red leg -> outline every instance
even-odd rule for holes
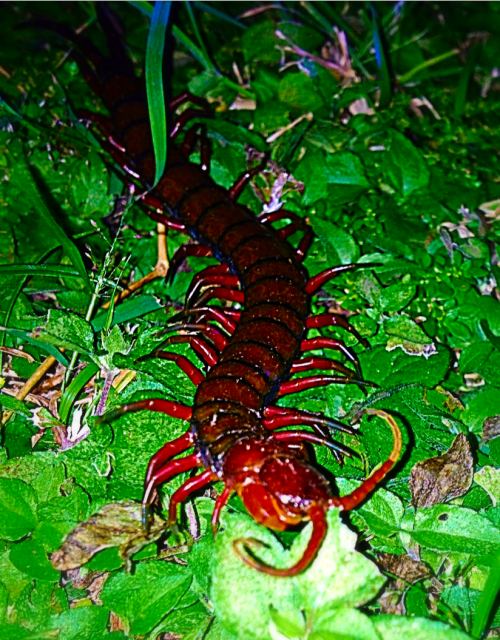
[[[229,195],[232,200],[236,201],[242,193],[244,189],[254,176],[261,172],[267,165],[267,157],[255,167],[246,171],[238,178],[234,184],[229,190]]]
[[[244,303],[244,292],[239,290],[226,288],[222,286],[218,286],[216,287],[210,287],[201,295],[196,304],[196,306],[203,306],[212,299],[217,299],[240,303],[240,304]]]
[[[202,288],[211,285],[217,285],[229,288],[238,287],[239,283],[239,279],[236,275],[228,274],[221,274],[219,275],[216,274],[212,275],[207,275],[193,281],[186,295],[186,300],[185,304],[186,308],[190,308],[191,306],[195,306],[197,296]]]
[[[189,156],[193,151],[195,146],[198,130],[198,126],[192,126],[187,132],[184,138],[183,142],[181,146],[181,151],[185,156]]]
[[[297,257],[301,262],[304,258],[312,243],[313,238],[313,234],[312,230],[305,220],[296,214],[293,213],[286,210],[281,210],[271,213],[264,213],[257,217],[265,224],[270,224],[273,222],[284,219],[290,219],[296,226],[289,229],[290,225],[286,227],[287,231],[282,230],[278,230],[279,237],[287,237],[297,230],[304,230],[304,235],[299,244],[296,251]]]
[[[318,274],[310,279],[306,287],[306,291],[309,295],[313,293],[327,282],[342,273],[355,270],[361,268],[370,268],[382,265],[379,263],[363,263],[359,264],[340,265],[330,268]]]
[[[221,512],[223,508],[227,503],[233,491],[234,490],[226,486],[223,491],[221,495],[217,498],[211,520],[211,525],[214,538],[217,533],[218,525]]]
[[[278,392],[277,397],[282,397],[289,394],[294,393],[308,389],[324,386],[331,384],[351,384],[351,383],[364,386],[374,387],[378,386],[373,383],[349,377],[349,378],[338,376],[319,376],[306,377],[291,381],[286,382],[282,384]]]
[[[195,118],[199,117],[204,118],[211,117],[212,115],[211,111],[207,110],[199,109],[189,108],[184,111],[180,115],[176,120],[174,125],[169,135],[171,139],[175,139],[175,138],[186,124],[186,123]]]
[[[208,257],[212,256],[212,251],[208,246],[196,244],[184,244],[176,251],[170,263],[168,277],[170,282],[173,281],[175,275],[182,262],[189,257]]]
[[[201,371],[187,358],[185,356],[171,352],[168,352],[160,350],[154,350],[151,354],[139,358],[136,362],[148,360],[155,357],[160,359],[172,361],[184,372],[194,385],[198,386],[205,378]]]
[[[210,282],[205,282],[205,279],[215,276],[227,276],[229,273],[229,267],[224,263],[219,263],[221,264],[207,267],[195,274],[191,282],[186,295],[186,298],[192,298],[200,288],[209,284],[218,284],[217,280],[215,283]]]
[[[358,377],[362,377],[360,365],[358,358],[343,342],[331,338],[317,337],[319,338],[306,339],[302,341],[300,350],[304,352],[319,349],[330,349],[340,351],[351,361],[356,370]]]
[[[237,325],[228,317],[227,310],[210,306],[208,307],[197,307],[188,310],[185,315],[188,316],[197,315],[199,322],[208,321],[213,321],[217,322],[231,335],[235,330]]]
[[[281,239],[286,239],[298,231],[302,230],[301,229],[296,223],[291,223],[286,226],[282,228],[277,230],[276,233]]]
[[[274,433],[272,437],[277,441],[287,443],[297,443],[308,442],[322,446],[324,446],[345,456],[352,457],[352,453],[350,449],[330,440],[316,435],[306,431],[283,431],[285,432]]]
[[[300,411],[300,410],[274,406],[267,406],[264,411],[264,418],[263,423],[266,429],[274,430],[282,427],[299,425],[320,426],[325,427],[331,430],[339,430],[353,435],[356,432],[341,422],[323,415],[310,412]]]
[[[203,109],[207,109],[209,106],[206,100],[200,98],[189,92],[184,92],[170,101],[168,106],[170,110],[174,110],[186,102],[190,102],[198,106]]]
[[[324,313],[308,318],[306,321],[306,326],[308,329],[315,328],[322,328],[328,326],[339,326],[354,335],[359,342],[366,348],[369,349],[370,347],[369,343],[359,334],[345,318],[337,314]]]
[[[349,377],[354,375],[353,371],[349,369],[339,362],[326,358],[312,357],[298,360],[293,363],[290,372],[291,374],[301,372],[317,369],[335,370]]]
[[[227,339],[216,329],[210,325],[204,324],[181,324],[177,325],[173,325],[169,327],[168,331],[180,331],[178,330],[196,331],[201,333],[210,340],[211,340],[219,351],[227,346]]]
[[[164,204],[154,196],[148,193],[146,193],[141,196],[139,204],[141,205],[145,213],[152,219],[163,224],[167,227],[181,232],[185,231],[185,225],[166,216],[163,210]],[[152,206],[152,209],[148,208]]]
[[[147,507],[151,501],[151,497],[155,488],[174,476],[197,467],[203,466],[199,454],[192,454],[183,458],[173,460],[169,462],[156,471],[149,480],[145,488],[142,500],[143,507]]]
[[[177,505],[186,500],[191,493],[200,489],[210,483],[218,479],[216,475],[210,468],[202,473],[195,476],[186,481],[171,497],[170,499],[168,524],[171,526],[175,524],[177,519]]]
[[[351,510],[362,502],[384,478],[398,460],[402,445],[401,434],[399,427],[393,417],[383,411],[375,409],[367,409],[361,412],[373,415],[377,415],[385,420],[391,428],[393,435],[394,442],[392,451],[387,461],[385,462],[367,478],[363,484],[351,493],[340,498],[336,497],[330,498],[329,502],[331,507],[336,507],[342,510]]]
[[[238,538],[233,541],[233,548],[236,554],[249,566],[263,573],[277,577],[291,577],[297,575],[306,569],[311,563],[318,552],[326,535],[327,527],[325,512],[321,507],[314,506],[310,509],[309,514],[313,527],[313,532],[303,555],[295,565],[287,569],[278,569],[261,563],[251,555],[248,554],[247,548],[258,550],[263,544],[253,538]]]
[[[202,339],[196,336],[190,335],[180,335],[167,338],[165,342],[168,344],[173,344],[188,343],[193,349],[202,359],[207,365],[212,366],[218,362],[218,356],[214,349]]]
[[[203,171],[210,173],[212,149],[211,148],[210,140],[208,139],[206,126],[202,125],[200,138],[201,142],[200,153],[200,164]]]
[[[156,453],[150,459],[144,485],[147,487],[155,471],[165,463],[169,459],[181,453],[182,453],[193,445],[193,433],[189,431],[172,441],[167,443]]]
[[[124,414],[143,410],[160,412],[175,418],[178,418],[187,421],[191,420],[192,408],[177,402],[164,399],[149,399],[127,404],[121,406],[103,415],[100,421],[107,421],[115,419]]]

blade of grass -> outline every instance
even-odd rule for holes
[[[81,273],[72,267],[64,265],[30,264],[11,264],[7,265],[0,265],[0,276],[26,276],[35,275],[38,277],[58,277],[81,278]]]
[[[454,111],[456,116],[460,116],[464,113],[467,100],[467,94],[471,76],[472,76],[476,63],[480,49],[479,45],[473,45],[469,51],[466,63],[460,76],[455,99]]]
[[[491,615],[495,602],[500,590],[500,557],[492,557],[490,571],[484,588],[481,593],[476,607],[472,630],[471,634],[473,638],[479,639],[483,635]]]
[[[380,70],[381,74],[379,108],[385,108],[390,104],[392,92],[388,51],[385,40],[382,24],[375,8],[372,3],[371,7],[372,17],[373,40],[375,48],[377,64]]]
[[[187,0],[185,4],[193,29],[195,33],[198,44],[204,55],[207,60],[211,60],[210,59],[209,55],[202,38],[197,24],[191,4],[192,3]]]
[[[163,56],[166,28],[167,28],[171,5],[171,1],[166,2],[156,2],[153,11],[147,44],[146,59],[146,85],[149,111],[156,167],[153,187],[157,185],[165,169],[167,154],[167,130],[165,100],[163,85]]]
[[[23,186],[24,193],[26,194],[45,224],[47,234],[50,234],[55,237],[87,286],[90,287],[87,271],[84,264],[78,249],[54,219],[46,204],[44,199],[33,176],[29,166],[24,158],[20,157],[15,166],[15,170],[20,182]]]
[[[52,356],[64,366],[68,366],[69,362],[55,346],[32,337],[28,332],[17,329],[13,329],[4,327],[0,327],[0,331],[4,332],[13,337],[27,341],[40,349],[48,353]]]
[[[72,406],[78,395],[84,387],[99,370],[99,368],[96,364],[92,363],[84,368],[72,381],[61,396],[61,399],[59,411],[60,418],[63,423],[66,423]]]
[[[211,14],[240,28],[245,30],[248,27],[236,19],[229,15],[216,9],[210,5],[206,4],[205,2],[201,2],[195,1],[194,6],[203,11]]]
[[[417,74],[421,71],[435,65],[456,55],[458,55],[459,51],[458,49],[454,49],[442,54],[441,54],[423,62],[404,74],[398,77],[398,81],[403,84],[407,82]]]

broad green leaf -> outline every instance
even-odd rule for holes
[[[390,337],[386,347],[389,352],[399,347],[408,354],[418,356],[422,355],[427,358],[436,353],[436,349],[432,341],[414,321],[405,315],[395,315],[384,321],[384,330]]]
[[[355,609],[345,608],[334,609],[324,613],[313,620],[313,631],[306,637],[311,640],[380,640],[380,637],[373,624],[374,618],[370,618]]]
[[[146,56],[146,85],[152,138],[155,155],[155,175],[153,187],[157,185],[165,169],[167,154],[167,126],[166,121],[165,98],[163,87],[163,54],[165,39],[165,34],[169,18],[171,2],[157,2],[154,7],[148,38]]]
[[[485,489],[485,490],[489,495],[492,501],[494,508],[500,500],[500,469],[490,466],[485,466],[474,475],[474,479],[477,484]]]
[[[363,519],[371,531],[377,535],[387,537],[399,531],[402,518],[404,514],[404,507],[402,501],[394,494],[383,489],[378,489],[372,496],[357,512]]]
[[[306,527],[295,541],[290,551],[285,551],[269,531],[259,526],[243,514],[226,516],[227,529],[216,538],[212,594],[216,615],[226,630],[238,637],[244,637],[250,640],[266,637],[271,620],[270,603],[279,613],[298,608],[304,608],[306,617],[314,612],[340,606],[356,606],[368,601],[374,597],[384,582],[376,566],[355,551],[356,535],[340,522],[337,511],[330,511],[327,516],[328,522],[328,533],[313,564],[303,573],[296,577],[286,580],[265,575],[246,566],[234,551],[233,542],[236,538],[255,538],[265,544],[257,553],[262,562],[279,567],[290,566],[302,556],[310,534],[311,526]]]
[[[105,607],[92,605],[94,606],[81,606],[64,611],[61,615],[53,617],[50,622],[50,628],[60,630],[56,640],[95,640],[106,637],[112,638],[113,634],[107,634],[107,624],[109,617],[109,612]]]
[[[403,196],[407,196],[416,190],[427,186],[430,175],[426,165],[420,153],[408,139],[402,134],[392,129],[391,134],[391,141],[389,150],[385,152],[384,161],[384,172],[387,178],[393,185]]]
[[[460,630],[450,627],[442,622],[437,621],[424,618],[418,618],[414,617],[410,618],[396,615],[381,615],[371,618],[375,628],[383,640],[401,640],[401,638],[407,638],[413,640],[467,640],[471,637]]]
[[[436,551],[465,553],[476,555],[492,555],[500,553],[500,531],[485,517],[467,508],[451,505],[438,505],[417,511],[415,522],[415,529],[411,533],[412,538],[418,543]]]
[[[8,395],[4,393],[0,393],[0,406],[5,409],[7,409],[16,413],[20,413],[26,416],[30,417],[31,413],[29,409],[25,406],[25,404],[21,401],[12,396]]]
[[[349,264],[357,261],[360,254],[360,250],[353,237],[348,233],[329,221],[316,218],[313,222],[313,229],[323,244],[330,264]]]
[[[94,335],[91,325],[86,321],[78,316],[52,308],[49,312],[47,323],[39,330],[38,335],[39,340],[84,354],[87,354],[93,351]]]
[[[0,539],[11,540],[18,540],[29,534],[35,528],[37,521],[35,513],[36,499],[36,495],[32,487],[20,480],[15,478],[0,478]]]
[[[189,586],[192,577],[187,569],[179,565],[163,563],[146,563],[137,565],[133,576],[120,572],[110,577],[106,582],[101,596],[104,606],[108,607],[128,622],[132,634],[143,635],[150,631],[166,615],[173,609]]]
[[[14,545],[11,550],[10,555],[10,560],[15,567],[32,578],[54,582],[59,580],[60,573],[54,569],[47,555],[47,553],[43,545],[33,538],[29,538]]]

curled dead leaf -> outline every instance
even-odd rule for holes
[[[52,564],[57,570],[66,571],[77,568],[86,563],[95,555],[106,548],[119,547],[121,556],[127,558],[160,537],[167,527],[167,523],[155,515],[147,533],[143,530],[141,504],[130,501],[106,504],[100,511],[93,515],[86,521],[76,526],[66,537],[60,549],[52,554],[51,559]]]
[[[461,433],[456,437],[448,451],[443,455],[418,462],[412,469],[410,479],[410,487],[412,494],[412,504],[417,508],[424,508],[443,503],[449,500],[464,495],[469,489],[473,481],[474,465],[471,447],[465,435]]]

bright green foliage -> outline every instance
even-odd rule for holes
[[[279,404],[327,414],[348,424],[367,406],[394,414],[403,430],[403,455],[384,485],[351,514],[328,513],[328,536],[311,568],[295,578],[279,580],[249,569],[234,552],[233,540],[242,536],[262,540],[261,559],[275,566],[289,566],[303,552],[311,527],[276,535],[252,522],[234,496],[222,515],[222,529],[214,542],[209,524],[214,502],[208,495],[195,497],[182,513],[178,538],[166,531],[165,506],[187,475],[178,476],[160,489],[161,506],[149,534],[142,531],[140,505],[148,459],[166,442],[185,432],[187,424],[167,416],[143,412],[124,415],[108,423],[93,418],[134,400],[161,397],[191,405],[196,388],[171,361],[143,358],[163,345],[169,319],[181,309],[194,272],[217,262],[212,259],[189,259],[171,283],[160,277],[110,309],[101,307],[125,287],[152,272],[158,260],[156,226],[143,212],[123,181],[123,173],[102,146],[99,131],[78,119],[80,107],[105,114],[64,41],[49,31],[13,27],[38,15],[78,29],[103,52],[107,49],[92,3],[6,3],[0,27],[0,344],[2,348],[0,459],[0,640],[158,639],[163,633],[186,640],[346,640],[457,640],[500,628],[498,603],[500,548],[500,185],[500,125],[497,68],[500,55],[500,13],[497,3],[267,3],[178,3],[175,21],[165,41],[165,76],[161,78],[161,25],[150,2],[114,3],[123,25],[127,49],[139,75],[144,67],[149,33],[156,85],[162,80],[174,96],[188,90],[209,101],[215,117],[196,119],[206,126],[212,147],[211,177],[226,189],[255,161],[248,148],[269,154],[268,171],[244,191],[240,201],[258,214],[269,200],[307,219],[316,235],[304,264],[311,276],[329,267],[354,263],[370,265],[327,282],[314,298],[311,312],[340,311],[372,346],[365,351],[353,335],[339,328],[324,328],[321,334],[343,340],[359,357],[364,378],[379,385],[364,392],[354,385],[331,385],[284,397]],[[412,505],[411,472],[416,465],[447,451],[459,433],[466,435],[474,456],[474,482],[465,494],[419,510]],[[343,496],[357,487],[392,451],[392,433],[384,421],[364,415],[355,436],[335,432],[332,436],[359,454],[339,465],[329,449],[316,447],[314,456]],[[159,168],[165,151],[163,96],[149,100]],[[14,395],[50,354],[58,361],[23,401]],[[395,563],[425,562],[425,575],[414,582],[404,568],[384,576],[380,568],[387,555]],[[170,258],[187,237],[169,230],[167,247]],[[203,364],[186,345],[169,345],[202,369]],[[339,352],[317,353],[350,365]],[[301,235],[288,238],[296,246]]]

